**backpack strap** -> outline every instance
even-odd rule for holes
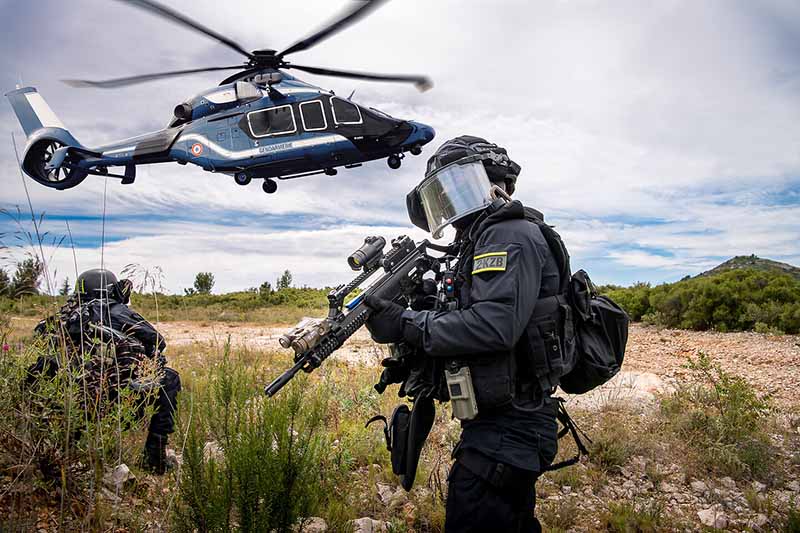
[[[559,294],[565,294],[568,290],[571,271],[569,254],[560,236],[553,227],[545,223],[540,213],[530,208],[525,207],[525,218],[537,225],[542,233],[557,264],[559,271]]]
[[[557,434],[559,440],[564,437],[569,432],[572,436],[578,449],[578,453],[571,458],[548,466],[543,469],[544,472],[557,470],[578,463],[583,455],[589,456],[589,451],[581,439],[581,435],[591,445],[592,441],[588,436],[575,422],[570,416],[564,407],[565,399],[558,397],[553,397],[554,400],[558,402],[556,417],[563,427],[561,431]]]

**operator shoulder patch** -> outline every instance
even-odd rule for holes
[[[505,271],[507,267],[507,251],[501,252],[493,252],[480,254],[473,257],[473,275],[484,272],[499,271]]]

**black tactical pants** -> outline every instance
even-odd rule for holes
[[[175,422],[175,413],[177,406],[177,396],[181,389],[181,382],[178,372],[170,368],[164,368],[165,373],[158,391],[158,393],[154,401],[155,407],[155,411],[150,421],[148,432],[166,436],[174,432]]]
[[[477,468],[470,469],[464,463],[474,467],[477,461],[481,461],[479,454],[471,454],[472,461],[457,460],[450,471],[446,507],[445,532],[450,533],[462,533],[495,531],[499,532],[520,533],[537,532],[541,531],[541,525],[534,515],[535,499],[535,483],[540,474],[502,465],[502,475],[492,475],[496,470],[497,464],[484,459],[484,463],[477,462]]]

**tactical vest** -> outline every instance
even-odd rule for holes
[[[570,276],[569,255],[560,237],[551,227],[544,223],[542,214],[526,206],[524,218],[537,226],[542,233],[557,267],[559,277],[557,287],[541,287],[539,294],[528,296],[537,299],[534,309],[523,334],[512,351],[503,356],[479,357],[450,361],[448,365],[469,367],[479,411],[484,413],[511,405],[521,408],[537,406],[554,391],[561,377],[569,372],[576,364],[576,345],[572,310],[567,298]],[[471,287],[474,246],[483,231],[497,221],[489,219],[476,222],[479,226],[471,232],[470,239],[461,247],[457,278],[461,283],[460,307],[464,307]]]

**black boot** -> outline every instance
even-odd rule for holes
[[[161,435],[153,432],[149,432],[144,446],[142,466],[145,469],[157,475],[163,475],[168,470],[166,458],[166,449],[168,438],[166,435]]]

